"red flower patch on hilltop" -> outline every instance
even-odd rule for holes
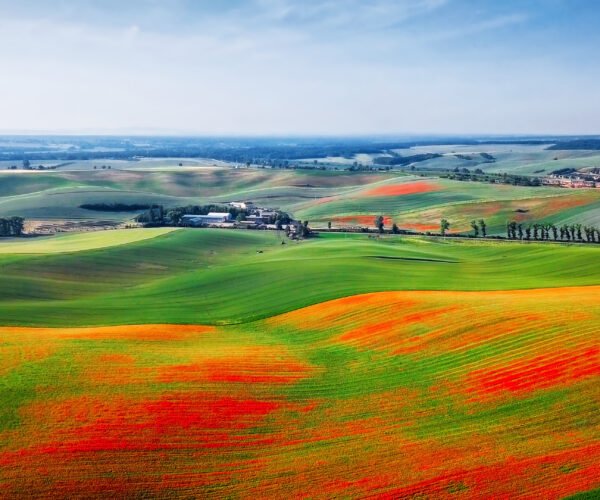
[[[406,183],[380,186],[372,189],[364,193],[364,196],[377,197],[379,196],[383,197],[388,196],[398,196],[423,193],[435,191],[439,191],[441,188],[438,184],[426,181],[418,181]]]

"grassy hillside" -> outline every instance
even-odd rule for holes
[[[467,168],[471,170],[480,169],[486,172],[505,173],[520,175],[549,175],[552,171],[564,168],[578,168],[600,165],[600,156],[596,150],[548,150],[546,145],[502,144],[480,145],[436,145],[420,146],[395,151],[402,156],[410,156],[429,153],[433,153],[441,156],[415,164],[418,169],[444,169]],[[380,155],[368,155],[367,158],[356,159],[367,164],[371,163],[373,159]],[[341,159],[330,163],[353,163],[351,161]],[[493,162],[481,155],[491,155]]]
[[[213,324],[244,322],[277,314],[327,300],[359,293],[392,290],[489,290],[591,285],[600,283],[600,269],[596,264],[598,248],[544,244],[492,243],[477,241],[452,242],[390,237],[375,241],[364,235],[331,235],[314,240],[282,245],[275,232],[204,230],[177,230],[177,231],[141,241],[74,253],[47,255],[1,254],[2,274],[0,278],[0,324],[48,326],[157,323],[184,323]],[[102,232],[113,242],[126,237],[131,230],[122,230],[123,237],[116,236],[119,232]]]
[[[0,481],[5,495],[60,496],[181,497],[260,497],[307,496],[313,498],[381,496],[397,498],[517,498],[524,493],[552,499],[599,487],[600,421],[597,416],[599,360],[597,332],[599,287],[500,292],[391,292],[360,295],[323,303],[255,323],[226,327],[154,325],[68,329],[0,328]]]
[[[39,219],[66,218],[80,218],[127,219],[131,217],[131,213],[93,212],[78,208],[83,203],[155,203],[167,206],[178,206],[204,203],[212,201],[252,200],[263,205],[291,209],[295,203],[343,193],[351,188],[396,177],[392,174],[379,173],[367,174],[340,172],[320,172],[253,170],[224,168],[174,169],[136,171],[98,170],[13,173],[0,171],[0,216],[17,215]]]
[[[317,171],[211,168],[170,168],[146,170],[92,170],[17,173],[0,171],[0,216],[19,215],[32,219],[90,219],[129,220],[134,213],[96,212],[78,208],[85,203],[155,203],[171,206],[240,200],[251,200],[260,205],[282,209],[317,226],[331,221],[334,226],[372,225],[376,215],[384,215],[388,224],[393,220],[405,229],[436,230],[442,217],[451,220],[451,231],[468,232],[471,219],[486,219],[490,233],[504,233],[507,220],[600,225],[600,190],[575,190],[555,188],[532,188],[418,177],[396,172],[365,173],[342,171]]]
[[[593,246],[431,239],[388,236],[375,240],[363,235],[330,234],[313,240],[283,244],[275,232],[184,229],[169,231],[160,229],[111,231],[2,243],[0,282],[0,484],[4,496],[63,497],[283,497],[514,498],[526,493],[553,500],[599,488],[600,424],[597,414],[600,350],[598,339],[600,284],[599,249]]]
[[[406,176],[372,185],[336,196],[306,202],[295,205],[297,215],[321,225],[331,220],[334,225],[352,224],[373,226],[375,215],[384,215],[388,226],[394,221],[402,228],[422,230],[439,230],[439,221],[446,217],[451,223],[451,230],[467,233],[470,229],[470,220],[485,218],[490,234],[505,233],[506,222],[511,220],[539,222],[544,221],[558,223],[575,219],[582,223],[600,224],[596,211],[600,205],[600,189],[572,190],[541,187],[537,188],[454,181],[443,179],[428,179]]]
[[[0,246],[0,254],[44,254],[69,253],[121,245],[141,241],[171,232],[177,228],[160,228],[134,229],[103,232],[102,231],[59,235],[48,237],[40,237],[26,240],[14,238],[2,242]]]

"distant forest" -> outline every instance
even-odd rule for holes
[[[561,142],[549,147],[548,150],[600,150],[600,138],[586,138],[584,139],[580,139]]]
[[[134,160],[140,158],[207,158],[229,162],[248,163],[267,163],[275,161],[291,161],[305,159],[322,159],[330,156],[352,158],[357,154],[393,154],[393,150],[406,149],[417,146],[462,144],[467,145],[520,144],[529,145],[553,145],[551,149],[600,149],[600,138],[504,137],[425,137],[412,140],[396,140],[372,138],[217,138],[201,137],[128,137],[89,136],[0,136],[0,160],[20,162],[25,161],[69,161],[102,159],[111,160]],[[386,160],[381,157],[379,163],[385,165],[403,165],[406,160],[402,158]],[[420,161],[414,157],[411,162]]]

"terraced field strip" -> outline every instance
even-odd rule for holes
[[[600,487],[600,339],[600,286],[553,289],[476,292],[415,291],[370,293],[325,302],[260,321],[236,326],[154,325],[84,328],[0,328],[0,485],[5,496],[81,497],[120,496],[326,497],[527,498],[559,498]]]
[[[84,251],[104,248],[134,243],[164,235],[177,230],[177,228],[147,228],[143,229],[128,229],[104,231],[94,231],[82,233],[67,234],[45,237],[38,237],[24,240],[15,238],[11,239],[0,240],[0,254],[53,254]]]

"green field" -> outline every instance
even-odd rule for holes
[[[66,254],[30,255],[2,254],[3,273],[0,278],[3,302],[0,306],[0,316],[4,325],[56,326],[153,323],[227,324],[259,319],[320,302],[359,293],[393,290],[457,290],[472,291],[594,285],[600,281],[600,268],[594,265],[599,253],[596,248],[539,244],[427,241],[422,239],[391,237],[375,241],[364,235],[329,235],[313,240],[283,245],[275,232],[256,232],[184,229],[137,242],[113,246],[121,237],[124,244],[131,230],[107,231],[107,248]]]
[[[128,221],[137,214],[128,212],[97,212],[79,208],[84,203],[162,204],[167,207],[246,200],[253,201],[260,206],[281,209],[318,227],[332,222],[334,226],[363,225],[372,226],[375,215],[384,215],[389,225],[393,220],[403,229],[436,230],[442,217],[450,221],[452,231],[469,232],[471,219],[486,219],[490,234],[504,234],[507,221],[512,220],[527,223],[543,222],[600,225],[600,189],[576,190],[544,187],[536,188],[425,178],[396,171],[364,173],[346,171],[239,169],[221,167],[179,168],[164,166],[150,169],[118,170],[84,170],[16,173],[0,171],[0,216],[16,215],[35,220],[101,220]],[[432,187],[424,192],[394,193],[393,187],[417,185],[427,183]],[[378,194],[386,186],[392,190],[388,193]]]
[[[600,249],[598,245],[326,232],[302,241],[289,240],[282,231],[170,228],[136,228],[0,240],[0,496],[11,498],[267,498],[549,498],[593,498],[600,487],[600,384]],[[97,212],[79,208],[82,203],[158,203],[168,206],[247,200],[286,211],[314,226],[371,226],[378,213],[406,229],[437,232],[440,218],[449,218],[453,231],[468,231],[470,219],[486,219],[490,233],[503,233],[507,220],[600,225],[600,190],[567,190],[461,182],[396,172],[298,171],[214,167],[186,168],[149,160],[135,169],[93,170],[87,163],[49,172],[0,172],[0,216],[17,215],[40,221],[78,220],[127,222],[135,213]],[[537,162],[550,152],[524,150],[519,153]]]
[[[165,234],[175,230],[175,228],[155,228],[141,229],[124,230],[104,232],[100,231],[84,233],[67,234],[48,237],[41,237],[25,240],[14,238],[3,242],[0,246],[0,253],[7,254],[44,254],[69,253],[115,246],[137,242]]]
[[[559,498],[600,488],[596,466],[600,458],[598,307],[600,276],[596,246],[526,243],[333,234],[283,245],[276,232],[181,229],[169,232],[148,229],[111,231],[9,242],[0,256],[0,476],[3,495],[46,497],[257,497],[307,496],[314,498],[381,496],[391,498],[513,498],[536,492],[542,498]]]

